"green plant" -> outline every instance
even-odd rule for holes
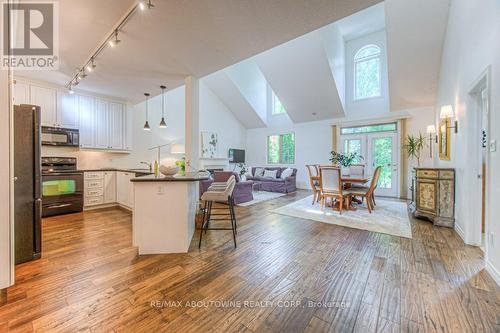
[[[186,161],[184,156],[182,159],[176,161],[175,164],[180,167],[180,172],[183,176],[185,174],[186,168]]]
[[[403,146],[408,156],[408,158],[417,160],[417,166],[420,166],[420,158],[421,152],[425,145],[425,139],[424,137],[420,132],[418,136],[408,135]]]
[[[346,154],[338,153],[335,151],[331,151],[330,155],[331,155],[330,159],[329,159],[333,164],[337,164],[342,166],[344,167],[348,167],[350,166],[356,161],[362,160],[363,158],[359,153],[355,152],[350,153]]]

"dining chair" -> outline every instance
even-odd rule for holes
[[[347,191],[352,196],[358,196],[362,198],[366,198],[366,202],[369,213],[371,213],[375,206],[374,197],[374,192],[377,186],[381,171],[381,166],[379,166],[375,169],[369,188],[353,188]]]
[[[327,198],[338,199],[339,201],[339,211],[341,215],[342,214],[344,199],[348,208],[350,204],[349,200],[350,196],[349,192],[344,192],[343,187],[341,176],[341,169],[337,167],[329,166],[322,166],[320,169],[320,177],[321,201],[321,206],[322,210],[325,207]]]
[[[363,164],[354,164],[349,167],[349,171],[351,176],[361,176],[361,177],[365,175],[365,165]],[[349,188],[367,188],[367,186],[363,184],[361,184],[351,183],[350,185],[349,183]]]
[[[315,165],[306,165],[307,170],[308,172],[310,183],[311,188],[313,192],[313,200],[312,204],[314,205],[315,203],[320,201],[321,195],[320,196],[321,192],[319,185],[319,168]]]
[[[350,166],[349,165],[349,169],[350,175],[361,176],[363,176],[365,173],[365,165],[363,164],[354,164]]]

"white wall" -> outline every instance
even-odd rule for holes
[[[295,163],[289,167],[297,168],[297,187],[308,189],[309,185],[305,165],[313,163],[322,164],[327,164],[332,148],[332,130],[329,121],[317,121],[297,124],[293,125],[285,124],[281,126],[276,125],[274,128],[251,129],[247,129],[247,166],[267,166],[267,135],[290,133],[291,132],[295,133],[295,140],[296,146]]]
[[[233,114],[208,87],[200,80],[200,131],[206,131],[218,133],[218,142],[219,140],[218,151],[219,157],[228,158],[228,148],[245,149],[246,143],[246,129],[236,118]]]
[[[2,164],[0,168],[0,289],[10,286],[12,282],[13,263],[11,249],[11,195],[11,151],[10,147],[11,125],[11,119],[10,90],[11,86],[9,80],[9,76],[7,71],[1,69],[0,74],[0,108],[3,112],[0,112],[0,160]]]
[[[149,121],[152,131],[144,131],[143,127],[145,120],[145,101],[130,107],[133,111],[133,145],[132,152],[128,154],[80,150],[75,148],[47,147],[42,147],[42,156],[70,156],[78,158],[78,167],[82,169],[111,167],[122,168],[137,168],[146,166],[140,165],[140,161],[153,162],[156,158],[156,150],[149,152],[149,148],[170,142],[184,143],[185,123],[185,87],[182,86],[165,93],[165,118],[168,128],[162,129],[158,127],[161,117],[161,95],[155,96],[149,100]],[[218,133],[219,139],[219,149],[220,157],[227,157],[229,148],[245,148],[246,136],[246,130],[233,114],[206,85],[200,82],[200,131],[209,131]],[[170,155],[170,146],[162,148],[161,159],[168,158],[179,159],[179,155]]]
[[[472,84],[488,66],[491,66],[492,81],[490,103],[490,139],[498,140],[500,136],[500,88],[498,84],[500,80],[500,2],[496,0],[473,1],[465,0],[453,0],[451,5],[447,30],[441,65],[437,109],[446,104],[452,104],[458,118],[460,129],[456,136],[452,130],[451,145],[451,161],[438,161],[439,166],[456,168],[457,177],[456,210],[456,224],[465,234],[465,242],[476,243],[475,236],[480,224],[480,216],[471,209],[471,194],[480,182],[477,178],[471,162],[477,160],[475,152],[480,149],[475,140],[474,131],[476,115],[473,98],[469,94]],[[497,218],[500,214],[500,206],[496,203],[500,202],[500,150],[490,153],[490,176],[487,182],[490,192],[488,211],[490,218],[490,231],[493,235],[493,241],[487,245],[488,259],[488,268],[500,284],[500,225]]]
[[[387,70],[386,35],[385,29],[347,42],[345,47],[346,65],[346,114],[350,116],[355,115],[365,117],[373,116],[375,114],[385,113],[389,111],[388,79]],[[379,46],[381,50],[381,97],[372,98],[356,101],[354,101],[354,57],[358,50],[369,44],[373,44]]]

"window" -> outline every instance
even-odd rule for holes
[[[367,45],[360,49],[356,54],[354,58],[354,99],[357,100],[368,98],[381,96],[381,79],[380,74],[381,52],[380,48],[375,45]]]
[[[383,132],[396,131],[397,129],[397,123],[393,123],[379,124],[363,126],[351,127],[342,127],[341,130],[341,134],[355,134],[362,133],[379,132]]]
[[[277,96],[273,93],[272,95],[273,97],[273,101],[272,114],[275,115],[285,114],[286,112],[285,108],[284,107],[281,103]]]
[[[267,141],[267,160],[268,164],[295,164],[295,138],[294,133],[286,133],[288,134],[276,135],[272,135],[268,136]]]

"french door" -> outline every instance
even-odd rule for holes
[[[345,153],[351,153],[356,152],[364,158],[355,162],[366,166],[366,172],[372,176],[377,166],[381,166],[381,173],[375,193],[382,196],[394,197],[398,197],[398,173],[399,169],[398,156],[398,136],[397,132],[380,132],[376,133],[341,135],[341,150]]]

